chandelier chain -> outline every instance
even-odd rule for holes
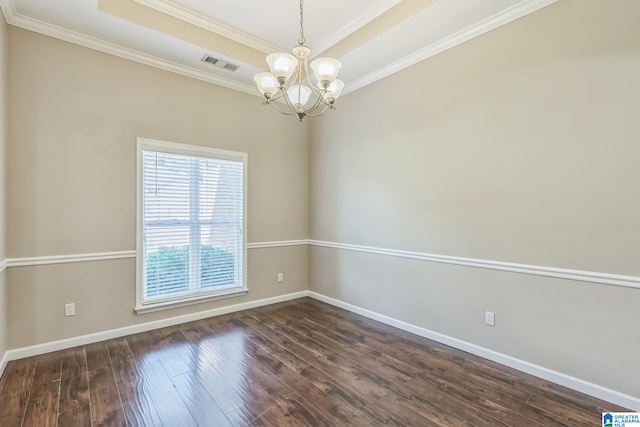
[[[304,45],[305,41],[304,32],[303,11],[303,0],[300,0],[300,36],[298,40],[299,45]]]

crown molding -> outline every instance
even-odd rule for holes
[[[529,14],[558,1],[559,0],[524,0],[519,3],[492,16],[476,23],[447,37],[440,40],[403,58],[353,81],[348,84],[343,93],[349,93],[382,79],[402,70],[483,34],[517,19]]]
[[[133,0],[138,3],[178,19],[222,36],[265,53],[270,53],[283,50],[283,48],[267,42],[261,39],[222,22],[184,7],[171,0]]]
[[[277,51],[288,51],[288,49],[273,44],[238,29],[225,23],[194,11],[179,4],[172,0],[133,0],[138,3],[173,17],[197,26],[268,54]],[[351,22],[339,29],[333,34],[324,39],[320,45],[316,47],[317,53],[321,53],[400,2],[402,0],[379,0]]]
[[[314,47],[317,52],[316,56],[322,53],[337,43],[362,27],[388,10],[402,1],[400,0],[382,0],[377,2],[367,9],[355,19],[344,26],[331,35],[325,38],[319,45]]]
[[[38,20],[21,15],[16,12],[13,0],[0,0],[0,5],[8,24],[95,50],[174,73],[199,80],[207,82],[255,96],[259,96],[253,85],[249,85],[170,61],[147,54],[90,36]]]
[[[0,6],[8,24],[22,28],[136,62],[255,96],[261,97],[252,85],[240,82],[150,55],[41,21],[21,15],[16,12],[13,0],[0,0]],[[353,81],[347,83],[343,94],[350,93],[393,74],[478,36],[558,1],[559,0],[525,0],[503,11],[453,34],[416,52]],[[387,0],[367,10],[358,20],[340,30],[325,44],[332,43],[354,31],[365,21],[395,0]],[[166,3],[170,0],[134,0],[141,3]],[[233,39],[242,43],[239,39]]]
[[[16,14],[15,3],[14,5],[13,0],[0,0],[0,9],[1,9],[4,16],[6,22],[9,23],[10,17],[15,16]]]

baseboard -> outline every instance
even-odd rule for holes
[[[308,290],[257,300],[222,307],[190,314],[168,318],[100,332],[21,348],[8,350],[0,361],[0,366],[3,370],[7,362],[23,358],[102,341],[170,326],[221,315],[250,309],[309,296]]]
[[[9,360],[8,357],[8,352],[5,352],[0,359],[0,378],[1,378],[3,374]]]
[[[441,343],[467,352],[521,371],[552,382],[589,395],[640,412],[640,398],[632,396],[595,384],[537,365],[455,338],[433,331],[384,315],[309,290],[308,296],[315,299],[360,315]]]
[[[640,412],[640,398],[622,393],[558,372],[461,340],[384,315],[311,291],[302,291],[218,308],[190,314],[120,328],[6,351],[0,360],[0,377],[9,361],[88,344],[188,322],[268,305],[304,297],[310,297],[329,304],[363,316],[470,353],[592,396]]]

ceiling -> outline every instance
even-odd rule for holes
[[[267,70],[265,55],[277,51],[289,51],[297,43],[299,35],[299,0],[0,0],[0,6],[9,24],[170,71],[247,93],[259,95],[253,83],[253,74]],[[304,22],[306,45],[312,49],[312,57],[320,55],[338,58],[344,63],[339,77],[346,83],[344,93],[351,92],[470,39],[555,2],[550,0],[307,0],[304,4]],[[239,66],[234,71],[201,61],[206,54],[220,60],[217,65],[229,63]]]

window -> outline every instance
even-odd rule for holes
[[[136,312],[143,312],[193,303],[204,300],[245,294],[247,290],[245,280],[245,199],[247,154],[167,142],[138,138],[137,147],[138,166],[137,219],[137,289]]]

